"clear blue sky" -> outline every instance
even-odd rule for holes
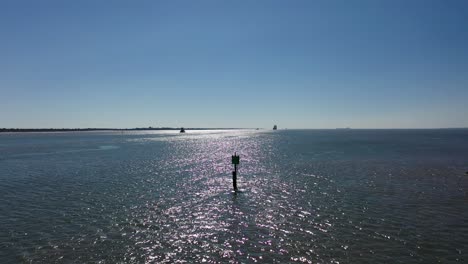
[[[120,127],[175,126],[198,127],[270,127],[277,123],[280,128],[320,128],[351,127],[357,128],[468,127],[468,1],[399,1],[395,0],[343,1],[87,1],[39,1],[5,0],[0,2],[0,127]]]

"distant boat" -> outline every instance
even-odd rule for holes
[[[183,127],[180,129],[180,133],[185,133],[185,129]]]
[[[277,130],[277,125],[274,125],[273,130]]]

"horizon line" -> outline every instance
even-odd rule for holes
[[[0,132],[23,132],[32,131],[30,132],[39,131],[100,131],[98,130],[107,131],[111,131],[134,130],[136,131],[141,130],[145,131],[158,130],[178,130],[183,127],[138,127],[130,128],[92,127],[60,128],[57,127],[53,128],[0,128]],[[407,128],[409,127],[393,128],[390,127],[386,128],[374,128],[370,127],[366,128],[353,128],[347,127],[345,128],[340,127],[336,128],[281,128],[277,130],[426,130],[449,129],[468,129],[468,127],[419,127]],[[274,130],[270,128],[266,128],[256,127],[255,128],[247,127],[184,127],[185,130],[233,130],[237,129],[244,130]]]

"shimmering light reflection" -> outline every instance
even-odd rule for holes
[[[275,261],[286,260],[291,261],[310,262],[318,257],[312,258],[314,249],[321,246],[312,243],[320,237],[324,237],[332,226],[331,219],[320,217],[319,213],[309,208],[303,208],[301,197],[307,191],[281,180],[282,173],[276,165],[276,159],[281,157],[276,154],[275,137],[267,133],[256,133],[248,131],[229,131],[225,132],[204,133],[171,137],[138,139],[141,143],[162,140],[170,142],[170,155],[162,162],[158,159],[154,160],[153,166],[158,167],[162,166],[169,173],[178,175],[178,180],[168,197],[160,197],[153,205],[134,208],[131,212],[133,219],[146,219],[143,224],[129,225],[136,229],[131,237],[135,242],[135,246],[142,242],[146,243],[144,255],[151,261],[164,262],[191,261]],[[239,181],[241,192],[237,195],[231,194],[230,157],[235,151],[241,155],[241,165]],[[327,190],[331,188],[327,180],[314,182]]]

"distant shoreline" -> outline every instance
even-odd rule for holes
[[[180,128],[165,127],[157,128],[149,127],[147,128],[0,128],[0,133],[5,132],[63,132],[70,132],[91,131],[161,131],[176,130],[180,130]],[[185,130],[227,130],[240,129],[242,128],[185,128]]]
[[[0,128],[0,133],[29,132],[70,132],[103,131],[169,131],[180,130],[180,128],[168,127],[149,127],[145,128]],[[336,130],[340,131],[361,130],[468,130],[468,126],[467,128],[315,128],[305,129],[307,128],[287,129],[290,130]],[[185,130],[251,130],[259,130],[254,128],[185,128]],[[268,130],[270,129],[259,128],[262,130]]]

